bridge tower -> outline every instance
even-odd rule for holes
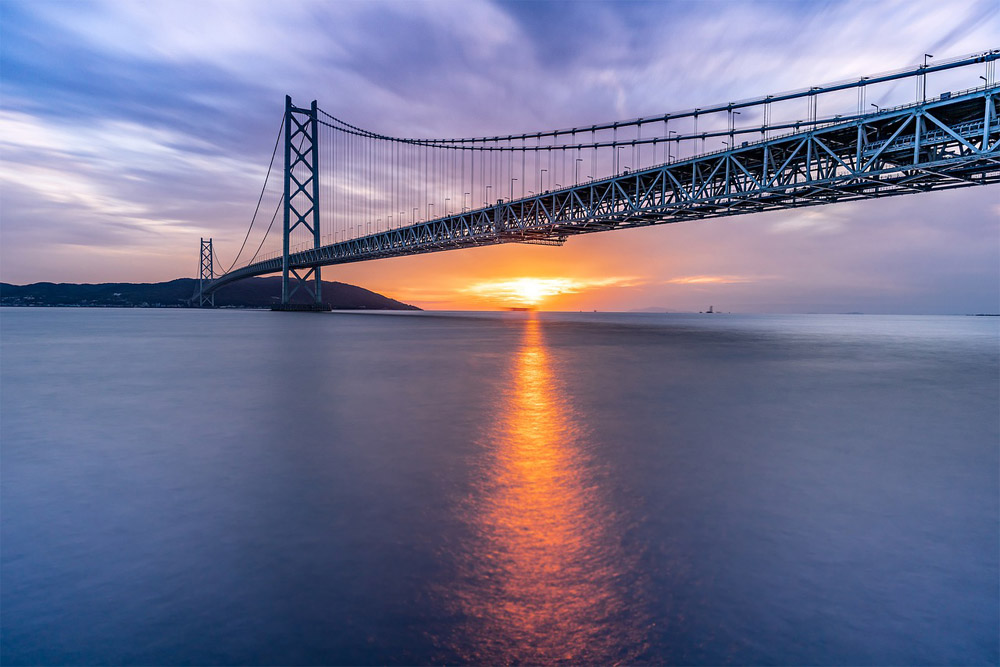
[[[321,271],[317,265],[302,274],[290,266],[289,258],[291,233],[301,225],[312,234],[313,248],[321,246],[319,200],[319,140],[317,120],[317,103],[314,99],[308,109],[294,106],[290,96],[286,96],[284,127],[284,166],[283,235],[281,310],[323,310],[321,291]],[[291,298],[301,286],[312,296],[312,304],[304,308],[291,305]],[[290,277],[296,281],[290,289]]]
[[[204,286],[214,280],[214,264],[213,260],[214,256],[213,247],[211,238],[207,239],[201,238],[200,251],[200,267],[198,293],[197,299],[199,307],[205,307],[206,303],[210,307],[214,307],[214,291],[207,294],[204,291]]]

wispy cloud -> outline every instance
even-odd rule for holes
[[[736,284],[752,283],[758,282],[763,278],[755,277],[732,275],[697,275],[695,276],[688,276],[678,277],[663,281],[665,284],[688,285]]]
[[[771,231],[777,233],[798,233],[831,234],[842,232],[847,229],[847,219],[840,209],[832,209],[828,207],[823,209],[800,209],[784,213],[770,227]]]

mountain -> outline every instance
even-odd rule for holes
[[[198,280],[183,278],[163,283],[106,283],[102,284],[38,283],[22,286],[0,283],[0,306],[107,306],[130,307],[184,307],[195,293]],[[216,292],[215,303],[217,307],[267,308],[280,301],[281,277],[248,278],[225,286]],[[418,308],[353,285],[324,281],[322,285],[322,300],[335,309],[421,310]],[[306,303],[308,296],[304,289],[299,289],[292,302]]]

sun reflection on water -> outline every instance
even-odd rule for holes
[[[626,662],[639,656],[645,641],[629,565],[634,561],[621,546],[616,516],[602,504],[601,493],[585,452],[586,434],[574,416],[574,410],[554,372],[538,318],[527,319],[523,339],[488,439],[492,456],[467,510],[474,538],[466,549],[463,571],[451,593],[466,622],[453,643],[464,659],[476,663]]]

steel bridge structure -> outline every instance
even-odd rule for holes
[[[397,138],[365,130],[323,112],[316,104],[299,108],[287,97],[283,122],[284,174],[276,213],[282,214],[281,251],[252,258],[216,277],[203,243],[199,305],[211,305],[213,291],[235,280],[280,272],[283,276],[282,303],[287,305],[300,287],[320,303],[320,268],[330,265],[503,243],[562,244],[573,235],[990,184],[1000,181],[1000,88],[993,78],[1000,49],[933,64],[924,64],[880,75],[698,109],[591,126],[525,134],[458,139]],[[321,225],[321,128],[329,131],[347,147],[328,152],[338,171],[325,183],[333,199],[348,197],[347,206],[332,205],[331,214],[341,225],[324,238]],[[898,92],[900,82],[915,81],[916,98],[888,108],[867,101],[876,87]],[[858,97],[849,113],[819,115],[818,106],[825,95],[844,100],[844,92]],[[774,119],[776,109],[795,102],[806,104],[805,118]],[[927,75],[939,75],[950,88],[928,95]],[[388,200],[383,209],[350,202],[352,191],[380,202]],[[364,187],[339,182],[365,170]],[[306,234],[306,242],[293,248],[293,231]],[[440,172],[430,168],[427,155],[439,156]],[[704,151],[708,140],[723,143],[722,150]],[[966,88],[953,87],[959,74],[971,80]],[[580,179],[579,170],[607,172]],[[433,216],[433,197],[445,215]],[[358,145],[374,145],[367,158]],[[630,165],[623,165],[622,152],[629,152]],[[555,182],[561,164],[563,185]],[[470,206],[477,194],[484,204]],[[382,168],[370,166],[381,158]]]

